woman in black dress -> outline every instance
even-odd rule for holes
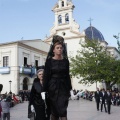
[[[70,95],[70,90],[72,89],[70,77],[69,72],[69,61],[68,61],[66,48],[63,37],[56,35],[53,38],[49,53],[48,54],[45,65],[44,76],[43,78],[44,80],[43,84],[45,92],[48,92],[49,97],[50,101],[51,113],[51,120],[58,120],[60,118],[62,120],[67,120],[67,111],[68,103]]]
[[[30,95],[29,103],[29,107],[30,109],[31,105],[33,105],[35,110],[36,115],[35,116],[35,120],[45,120],[45,103],[43,99],[41,94],[43,91],[43,83],[42,85],[43,79],[43,69],[39,69],[37,72],[37,78],[35,78],[33,83]]]

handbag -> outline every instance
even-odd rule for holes
[[[35,115],[35,113],[31,111],[31,106],[28,106],[28,118],[33,118]]]

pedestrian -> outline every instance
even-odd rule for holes
[[[8,97],[4,94],[3,93],[3,98],[1,102],[2,112],[2,116],[3,120],[10,120],[10,101],[9,97]]]
[[[13,99],[16,105],[17,103],[18,105],[19,101],[18,98],[14,95],[16,94],[13,94]]]
[[[72,90],[71,81],[69,73],[69,59],[68,61],[66,46],[64,42],[64,38],[60,36],[56,35],[52,37],[54,38],[53,39],[48,54],[45,65],[44,75],[43,80],[44,78],[44,84],[43,84],[45,92],[48,92],[50,101],[51,113],[51,120],[59,120],[57,119],[63,120],[67,120],[67,110],[70,94],[70,90]]]
[[[101,94],[100,96],[102,101],[101,102],[101,113],[103,109],[103,104],[104,106],[105,112],[107,112],[106,105],[105,101],[106,103],[106,94],[105,89],[102,89]]]
[[[45,102],[44,101],[45,97],[43,100],[43,94],[41,94],[43,91],[43,72],[44,70],[43,69],[39,69],[37,72],[37,78],[34,79],[34,80],[30,94],[28,112],[28,118],[32,117],[33,116],[29,116],[32,112],[31,111],[32,104],[35,110],[35,120],[45,120],[46,119],[45,110]]]
[[[106,98],[107,102],[108,114],[110,114],[111,108],[111,107],[112,101],[111,103],[112,98],[112,94],[111,94],[109,89],[107,89],[107,93]]]
[[[100,99],[100,92],[98,87],[97,90],[95,93],[95,97],[96,103],[97,111],[99,111],[99,107]]]
[[[21,94],[22,100],[22,104],[24,102],[25,98],[25,94],[24,90],[22,90]]]

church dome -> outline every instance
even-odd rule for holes
[[[85,32],[86,37],[91,40],[96,40],[105,41],[103,36],[101,32],[94,27],[92,26],[91,26],[84,30]]]

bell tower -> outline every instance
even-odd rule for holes
[[[72,30],[79,33],[79,26],[75,21],[73,18],[73,11],[75,7],[72,2],[72,0],[58,0],[58,1],[54,7],[53,7],[52,11],[54,12],[55,16],[54,26],[52,27],[50,31],[50,35],[58,34],[61,35],[67,35],[69,34],[65,34],[71,30],[72,32]]]
[[[67,0],[59,0],[57,5],[57,9],[56,7],[52,9],[54,10],[53,11],[55,14],[55,25],[60,26],[58,25],[62,25],[65,24],[63,25],[67,24],[67,25],[71,23],[72,22],[73,14],[72,16],[73,12],[72,14],[74,7],[74,5]]]

